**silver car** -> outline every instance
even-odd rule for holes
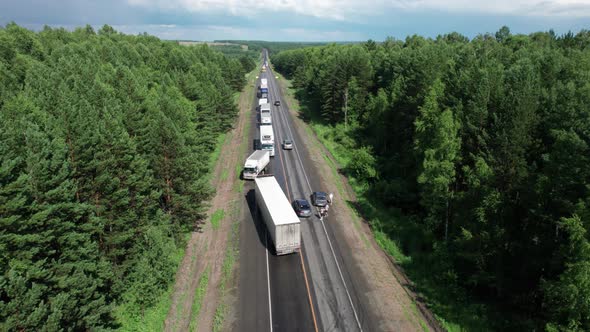
[[[289,139],[284,139],[283,142],[283,149],[288,150],[292,150],[293,148],[293,141]]]

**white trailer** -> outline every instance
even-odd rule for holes
[[[255,195],[256,203],[261,212],[261,216],[271,236],[277,255],[283,255],[300,251],[301,242],[300,221],[290,204],[286,196],[279,185],[274,176],[264,176],[255,178]]]
[[[271,157],[275,155],[274,136],[272,125],[263,125],[265,126],[260,126],[260,139],[261,149],[269,151]]]
[[[262,113],[266,112],[270,113],[271,111],[271,107],[270,103],[265,103],[260,105],[260,112]]]
[[[260,106],[264,104],[267,104],[268,103],[268,99],[266,98],[260,98],[258,104],[258,106]]]
[[[270,156],[268,151],[262,150],[255,150],[246,160],[243,170],[243,179],[255,179],[259,174],[265,170],[270,161]]]
[[[272,125],[272,120],[270,112],[261,112],[260,117],[260,124],[263,125]]]

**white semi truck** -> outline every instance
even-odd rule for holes
[[[274,135],[272,125],[262,125],[264,126],[260,126],[260,139],[261,149],[269,151],[271,157],[275,156]]]
[[[300,221],[279,184],[276,180],[274,176],[263,176],[255,178],[255,195],[256,203],[261,213],[261,216],[271,236],[277,255],[281,255],[298,252],[300,251],[301,241]]]
[[[243,170],[243,179],[255,179],[259,174],[263,172],[269,163],[270,159],[269,152],[265,150],[255,150],[246,160]]]
[[[271,107],[269,103],[265,103],[260,106],[260,112],[261,124],[262,124],[266,125],[271,124]]]
[[[260,92],[261,99],[262,98],[268,98],[268,82],[266,78],[262,78],[261,81],[259,93]]]

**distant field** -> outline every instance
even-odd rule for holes
[[[190,46],[206,44],[209,46],[231,46],[229,47],[237,46],[243,49],[244,50],[248,50],[248,45],[242,44],[238,44],[226,42],[220,42],[192,41],[178,41],[178,44],[184,46]]]
[[[305,47],[320,46],[328,44],[328,42],[282,42],[260,41],[238,40],[216,40],[213,42],[220,43],[239,45],[246,45],[249,49],[253,51],[260,52],[264,48],[268,49],[271,55],[275,55],[283,51],[288,50],[301,48]]]
[[[214,41],[178,41],[179,45],[190,46],[206,44],[228,56],[233,57],[241,57],[245,55],[253,59],[257,59],[259,56],[262,49],[268,49],[271,55],[275,55],[283,51],[307,47],[327,45],[329,42],[280,42],[260,41],[238,40],[216,40]]]
[[[240,58],[246,56],[254,60],[258,59],[260,55],[260,50],[253,50],[248,47],[248,45],[240,44],[224,43],[216,42],[214,43],[208,44],[210,47],[220,52],[229,57]]]
[[[256,60],[260,55],[260,49],[255,49],[253,50],[246,44],[238,42],[218,41],[187,41],[183,40],[181,41],[177,41],[179,45],[186,46],[196,46],[205,44],[229,57],[240,58],[246,56],[254,60]]]

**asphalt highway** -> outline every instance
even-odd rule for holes
[[[254,202],[254,184],[249,180],[245,185],[243,205],[247,206],[240,229],[240,259],[238,316],[233,330],[251,331],[372,331],[370,314],[363,307],[363,283],[353,276],[360,275],[352,262],[350,250],[339,240],[332,223],[339,222],[330,217],[320,220],[315,209],[312,218],[301,218],[302,247],[300,253],[280,256],[276,256],[272,251],[272,242],[260,217]],[[267,78],[269,85],[269,101],[272,106],[272,123],[275,136],[275,153],[267,170],[274,175],[291,202],[298,198],[305,198],[311,203],[310,195],[314,191],[326,191],[320,184],[318,172],[311,160],[324,157],[311,155],[304,148],[277,83],[271,71],[267,69],[266,73],[261,73],[260,78]],[[243,161],[256,148],[259,134],[255,98],[252,105],[251,148],[243,157]],[[283,150],[281,144],[283,138],[291,138],[295,144],[293,150]],[[276,99],[281,101],[281,107],[273,106]]]

